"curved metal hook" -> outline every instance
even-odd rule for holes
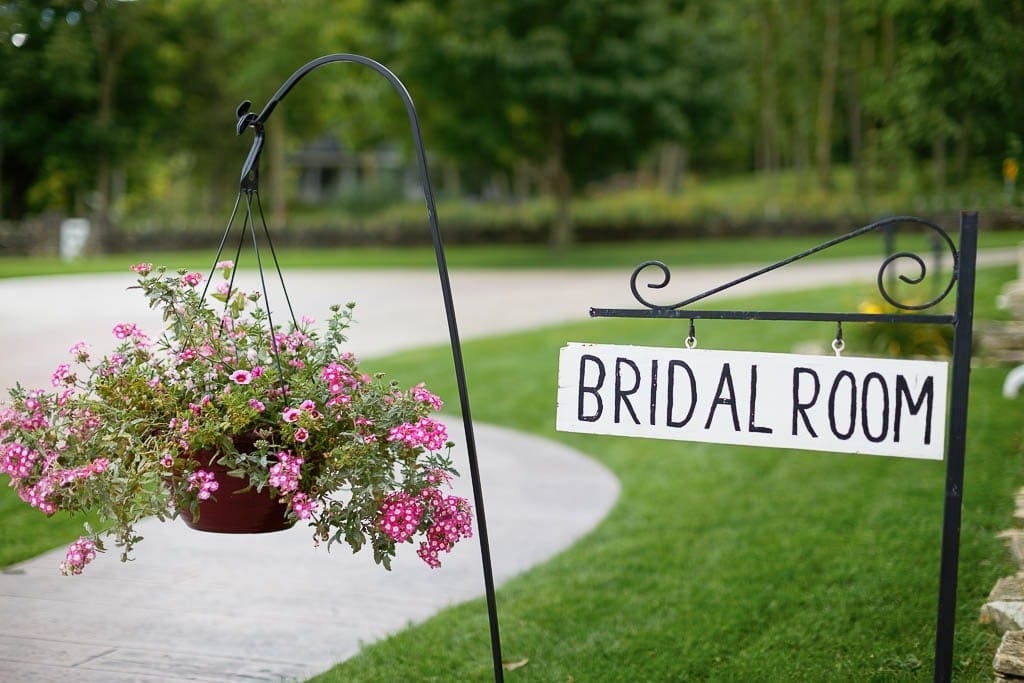
[[[451,286],[430,182],[426,155],[419,122],[412,99],[403,83],[384,64],[358,54],[338,53],[314,59],[296,70],[277,91],[258,115],[254,115],[249,111],[250,103],[244,102],[238,107],[236,130],[239,134],[249,126],[255,129],[257,135],[243,169],[243,190],[247,175],[258,175],[258,159],[262,147],[264,125],[278,104],[305,75],[326,64],[337,62],[355,62],[371,68],[387,80],[402,99],[407,112],[417,158],[433,241],[449,332],[464,428],[474,496],[491,635],[495,681],[503,681],[503,674],[495,592],[478,462],[463,359],[454,308]]]
[[[235,128],[239,135],[246,127],[254,127],[257,136],[243,170],[243,183],[247,173],[255,169],[258,174],[258,159],[263,143],[263,127],[277,106],[299,81],[312,71],[324,65],[336,62],[353,62],[369,67],[384,77],[392,86],[404,103],[408,116],[418,162],[428,214],[435,240],[435,253],[440,265],[444,263],[444,255],[440,246],[440,234],[437,224],[435,204],[429,178],[427,161],[419,122],[413,101],[405,86],[392,71],[379,62],[361,55],[348,53],[335,53],[312,60],[295,71],[273,95],[257,116],[248,111],[252,103],[245,101],[237,109],[238,121]],[[441,277],[443,282],[447,281],[447,274]]]

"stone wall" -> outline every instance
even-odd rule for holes
[[[1024,683],[1024,487],[1015,494],[1014,526],[998,535],[1006,541],[1010,553],[1018,568],[1017,574],[999,579],[981,609],[980,620],[1002,634],[1002,640],[993,659],[995,682],[1013,682]],[[977,335],[980,354],[985,360],[1006,363],[1024,363],[1024,245],[1021,245],[1017,280],[1005,285],[998,299],[998,307],[1009,312],[1012,319],[1008,321],[987,323],[979,326]],[[1018,390],[1014,377],[1021,372],[1022,365],[1011,372],[1003,392],[1006,399],[1015,400]]]

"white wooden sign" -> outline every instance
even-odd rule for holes
[[[560,431],[942,460],[944,453],[948,363],[941,361],[889,359],[570,343],[560,351],[556,427]]]

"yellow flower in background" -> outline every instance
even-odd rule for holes
[[[858,307],[858,311],[861,313],[870,314],[881,314],[883,311],[882,307],[875,302],[868,300],[861,302]]]

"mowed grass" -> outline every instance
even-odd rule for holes
[[[622,496],[607,519],[571,549],[500,587],[498,603],[505,660],[527,663],[505,674],[509,681],[930,681],[941,530],[944,466],[934,462],[555,433],[553,427],[558,348],[570,341],[679,346],[686,332],[685,320],[592,320],[577,324],[466,343],[464,349],[475,419],[533,432],[570,444],[608,466],[622,482]],[[955,665],[957,681],[991,681],[991,660],[998,638],[977,623],[978,609],[997,578],[1015,571],[996,532],[1011,525],[1014,491],[1022,482],[1020,442],[1021,407],[1000,397],[1005,369],[977,367],[973,372],[961,556]],[[485,681],[493,679],[486,610],[482,599],[450,609],[426,623],[371,646],[317,681]],[[827,348],[835,326],[820,324],[697,321],[701,348],[789,351],[809,341]],[[0,565],[6,565],[75,539],[81,527],[60,515],[48,520],[0,487]],[[406,353],[372,363],[407,384],[422,380],[457,405],[448,347]],[[875,292],[867,286],[729,302],[737,308],[819,309],[850,310]],[[997,316],[992,303],[1000,285],[1015,276],[1013,267],[980,271],[976,321]],[[857,356],[856,335],[848,329],[848,354]]]
[[[944,463],[888,458],[567,434],[553,432],[557,350],[568,341],[680,346],[686,321],[595,320],[585,323],[467,343],[464,348],[475,419],[515,427],[562,441],[591,455],[612,470],[622,483],[622,496],[606,520],[566,552],[502,586],[497,594],[504,660],[524,664],[504,675],[510,681],[931,681],[943,501]],[[978,623],[978,610],[997,578],[1015,571],[996,532],[1011,525],[1014,491],[1021,483],[1021,406],[1000,397],[1005,369],[978,367],[973,371],[961,551],[955,681],[989,681],[997,636]],[[315,681],[493,681],[487,613],[482,599],[450,609],[423,624],[372,646]],[[835,329],[823,324],[698,321],[702,347],[786,351],[810,340],[827,346]],[[455,403],[448,348],[403,354],[378,363],[406,382],[424,379]],[[800,309],[810,299],[845,310],[873,292],[868,286],[862,291],[831,289],[816,293],[771,296],[737,303],[745,307]],[[1003,267],[979,275],[978,317],[992,317],[994,292],[1015,273]],[[847,354],[858,354],[852,340]]]
[[[826,240],[821,237],[779,237],[678,240],[580,244],[564,252],[555,252],[543,245],[502,244],[488,245],[458,245],[446,247],[446,260],[450,268],[505,268],[528,269],[555,268],[630,268],[654,256],[672,266],[709,266],[752,261],[760,265],[783,259]],[[207,249],[172,253],[146,252],[88,257],[65,263],[54,257],[0,256],[0,278],[102,272],[122,272],[133,262],[149,262],[174,268],[210,270],[217,245],[212,242]],[[297,268],[434,268],[436,262],[433,247],[386,248],[355,247],[351,248],[281,249],[277,255],[284,272]],[[881,234],[855,239],[816,255],[814,259],[880,256],[885,248]],[[1024,241],[1024,231],[984,231],[979,236],[979,248],[1012,247]],[[919,233],[911,232],[896,243],[899,249],[915,249],[927,258],[930,252],[930,243],[922,239]],[[239,261],[243,267],[254,267],[255,260],[246,247]],[[260,248],[264,264],[270,263],[270,251]],[[233,251],[223,253],[222,258],[233,258]]]

